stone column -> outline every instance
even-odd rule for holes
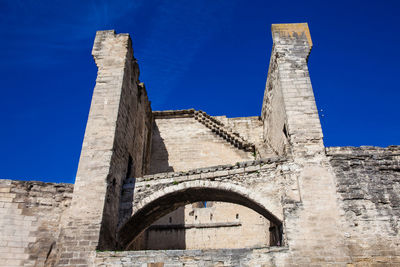
[[[322,133],[312,87],[308,70],[307,61],[312,47],[312,43],[307,23],[300,23],[298,24],[273,24],[272,28],[273,46],[262,110],[262,118],[264,122],[264,138],[278,154],[286,154],[288,146],[296,154],[306,156],[312,156],[316,153],[323,153]]]
[[[329,163],[325,155],[322,132],[308,70],[307,61],[312,47],[312,43],[307,23],[298,24],[272,24],[273,45],[265,94],[262,111],[262,118],[264,122],[264,139],[280,154],[286,155],[294,161],[296,168],[296,177],[299,195],[298,200],[284,206],[284,227],[285,245],[290,247],[286,266],[296,266],[323,265],[329,262],[334,262],[341,266],[351,262],[348,251],[344,241],[343,222],[337,200],[335,178]]]
[[[76,178],[71,206],[65,217],[57,248],[58,252],[57,266],[88,265],[93,264],[96,249],[114,249],[117,243],[116,234],[117,229],[121,187],[129,172],[135,175],[143,175],[145,167],[143,156],[146,157],[148,135],[150,134],[151,110],[144,87],[138,81],[139,71],[136,61],[133,57],[133,52],[130,38],[128,34],[117,34],[113,31],[98,31],[96,36],[92,53],[98,68],[98,74],[92,100]],[[131,163],[136,168],[132,170],[128,170],[132,167],[127,165]]]

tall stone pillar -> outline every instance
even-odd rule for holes
[[[96,36],[92,53],[98,68],[98,74],[92,100],[79,163],[74,189],[72,203],[64,219],[64,223],[58,244],[56,266],[93,265],[96,249],[114,249],[117,242],[116,237],[119,215],[120,194],[123,183],[128,175],[139,176],[144,174],[146,167],[146,159],[149,152],[149,144],[151,128],[151,109],[144,86],[138,81],[139,71],[138,66],[134,58],[129,34],[117,34],[113,31],[98,31]]]
[[[312,42],[307,23],[301,23],[297,24],[272,24],[273,47],[271,55],[268,77],[266,87],[262,109],[262,118],[264,122],[264,138],[278,154],[285,154],[289,148],[297,155],[309,156],[323,152],[322,133],[314,96],[307,65],[307,61],[312,47]]]
[[[345,244],[345,233],[343,233],[343,222],[337,200],[334,175],[325,154],[322,132],[308,70],[307,61],[312,47],[312,43],[307,23],[298,24],[272,24],[273,45],[262,111],[262,117],[264,124],[264,138],[278,154],[287,156],[294,161],[299,198],[285,206],[284,230],[285,244],[290,251],[286,266],[296,266],[323,265],[327,262],[337,262],[339,266],[345,265],[350,261],[348,250]]]

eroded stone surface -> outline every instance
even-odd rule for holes
[[[127,34],[117,34],[113,31],[97,32],[93,54],[99,70],[86,129],[72,200],[71,195],[72,185],[62,185],[4,180],[0,184],[0,239],[1,264],[7,266],[267,266],[400,266],[399,226],[400,186],[400,147],[325,148],[307,65],[312,43],[307,23],[276,25],[272,26],[273,46],[262,108],[261,117],[238,118],[214,117],[195,110],[152,112],[144,85],[139,80],[139,69]],[[132,249],[143,234],[145,229],[158,220],[165,223],[167,212],[204,200],[215,201],[217,206],[222,201],[239,204],[253,210],[271,222],[280,235],[275,247],[249,247],[258,242],[247,242],[244,249],[188,250],[101,252],[101,250]],[[225,216],[236,219],[199,224],[184,221],[183,229],[237,227],[239,223],[232,208]],[[247,237],[238,235],[236,244]],[[207,233],[205,229],[195,233]]]
[[[20,181],[0,180],[0,266],[44,266],[48,256],[53,249],[58,238],[62,216],[65,211],[70,205],[72,194],[73,184],[62,184]]]
[[[336,175],[337,190],[343,217],[346,223],[346,243],[355,262],[366,265],[376,263],[390,262],[394,264],[400,264],[400,240],[399,236],[400,224],[400,146],[393,146],[388,148],[372,147],[333,147],[327,148],[327,154]]]

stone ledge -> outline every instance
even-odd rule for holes
[[[352,146],[336,147],[326,147],[325,149],[327,157],[328,156],[339,156],[356,157],[360,156],[361,157],[371,157],[375,155],[390,155],[395,156],[400,155],[400,146],[396,145],[386,147],[370,146],[350,147]]]
[[[153,111],[152,113],[155,119],[163,118],[168,119],[168,118],[185,117],[194,117],[194,114],[195,110],[193,109],[187,109],[183,110],[173,110],[157,111]]]
[[[233,171],[236,173],[242,173],[255,172],[262,168],[263,165],[274,163],[283,162],[287,161],[287,157],[275,157],[273,158],[269,158],[257,160],[250,161],[238,162],[236,164],[220,165],[210,167],[202,168],[195,169],[183,172],[172,172],[160,173],[152,175],[147,175],[142,177],[136,178],[136,182],[142,182],[149,181],[157,179],[176,178],[176,177],[189,176],[200,174],[212,173],[216,173],[221,171],[221,173],[227,173],[223,171],[228,171],[228,174]],[[135,178],[129,178],[127,184],[134,182]],[[253,168],[250,166],[260,166],[260,168]]]
[[[160,230],[177,229],[181,229],[200,228],[212,228],[231,227],[237,227],[243,225],[239,222],[222,222],[220,223],[208,223],[188,224],[180,224],[160,225],[152,225],[147,229],[152,230]]]
[[[49,187],[53,187],[55,188],[57,192],[62,192],[67,191],[72,192],[74,185],[75,184],[65,183],[57,183],[51,182],[33,181],[16,180],[6,179],[0,179],[0,187],[9,187],[13,188],[18,187],[25,187],[27,190],[27,192],[32,191],[42,191],[42,188]]]
[[[232,255],[237,254],[256,252],[267,253],[283,252],[287,252],[290,248],[283,246],[282,247],[276,246],[266,246],[264,247],[243,248],[233,249],[204,249],[182,250],[149,250],[127,251],[97,251],[96,256],[101,258],[116,257],[137,257],[162,255],[171,257],[182,256],[206,256],[212,254]]]

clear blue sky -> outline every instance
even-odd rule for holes
[[[91,57],[92,44],[97,30],[115,29],[119,33],[131,33],[135,55],[141,67],[141,79],[146,85],[154,110],[195,108],[204,110],[212,115],[243,116],[254,116],[260,113],[272,42],[269,28],[272,23],[308,22],[314,45],[309,61],[311,78],[321,118],[326,146],[365,145],[387,146],[393,144],[400,145],[399,104],[400,42],[399,1],[252,1],[248,0],[204,1],[122,1],[34,1],[0,0],[0,79],[1,83],[0,114],[1,129],[0,134],[0,178],[31,180],[74,182],[97,69]]]

